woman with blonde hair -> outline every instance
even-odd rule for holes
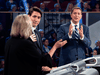
[[[63,41],[61,40],[57,41],[53,47],[47,55],[45,55],[42,51],[41,49],[42,54],[39,53],[36,46],[36,38],[35,34],[32,34],[32,28],[31,30],[32,25],[32,22],[28,15],[22,14],[23,15],[18,15],[15,19],[12,25],[10,37],[11,35],[11,37],[7,42],[5,46],[5,62],[4,71],[4,75],[42,75],[42,71],[43,69],[43,71],[47,71],[52,69],[52,60],[51,58],[57,48],[61,47],[67,43],[67,41]],[[43,65],[44,68],[42,69],[42,67]]]
[[[72,3],[68,3],[67,7],[65,11],[66,12],[71,12],[72,8],[73,8],[73,4]]]

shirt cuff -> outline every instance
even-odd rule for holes
[[[69,38],[71,39],[73,37],[69,35],[70,34],[68,33]]]
[[[83,34],[83,38],[79,38],[82,40],[84,39],[84,35]]]

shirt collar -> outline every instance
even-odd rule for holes
[[[75,25],[72,21],[71,19],[71,22],[72,26],[76,27],[75,26]],[[79,23],[78,21],[77,28],[79,28]]]
[[[32,31],[33,33],[36,28],[37,27],[35,27],[31,27]]]

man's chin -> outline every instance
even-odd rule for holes
[[[76,23],[80,21],[79,20],[75,20]]]
[[[33,27],[36,27],[37,25],[38,24],[35,25],[34,23]]]

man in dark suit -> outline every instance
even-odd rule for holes
[[[91,43],[89,35],[89,29],[86,25],[82,24],[79,23],[79,22],[82,17],[82,10],[78,7],[74,7],[71,12],[71,16],[72,20],[68,23],[61,25],[59,29],[58,28],[57,37],[58,41],[60,39],[66,40],[69,42],[63,47],[62,48],[60,52],[59,66],[67,64],[79,59],[84,59],[85,57],[85,48],[90,46]]]
[[[30,18],[33,23],[32,26],[33,24],[32,29],[32,33],[36,35],[37,42],[36,40],[35,44],[37,45],[35,45],[37,49],[36,50],[42,55],[44,55],[43,44],[42,45],[42,40],[41,36],[39,32],[36,28],[40,22],[42,15],[42,14],[41,10],[37,7],[33,7],[29,9],[29,13],[28,14]],[[43,69],[44,69],[46,70],[42,70],[45,71],[48,70],[50,66],[51,68],[52,64],[53,63],[50,63],[48,69],[47,66],[42,66],[42,68]],[[40,66],[36,67],[37,70],[40,70],[41,68]],[[45,72],[41,73],[44,74],[45,74]],[[40,75],[39,73],[38,75]],[[34,45],[33,46],[34,48]],[[45,69],[45,68],[46,68],[47,69]]]
[[[41,10],[37,7],[33,7],[29,9],[29,13],[28,14],[30,18],[31,19],[33,24],[31,25],[33,25],[32,29],[32,33],[36,35],[37,39],[37,42],[36,43],[38,44],[36,45],[38,49],[37,50],[41,53],[39,54],[43,53],[40,51],[43,50],[42,40],[41,36],[39,32],[36,28],[40,22],[42,15],[42,14]]]

